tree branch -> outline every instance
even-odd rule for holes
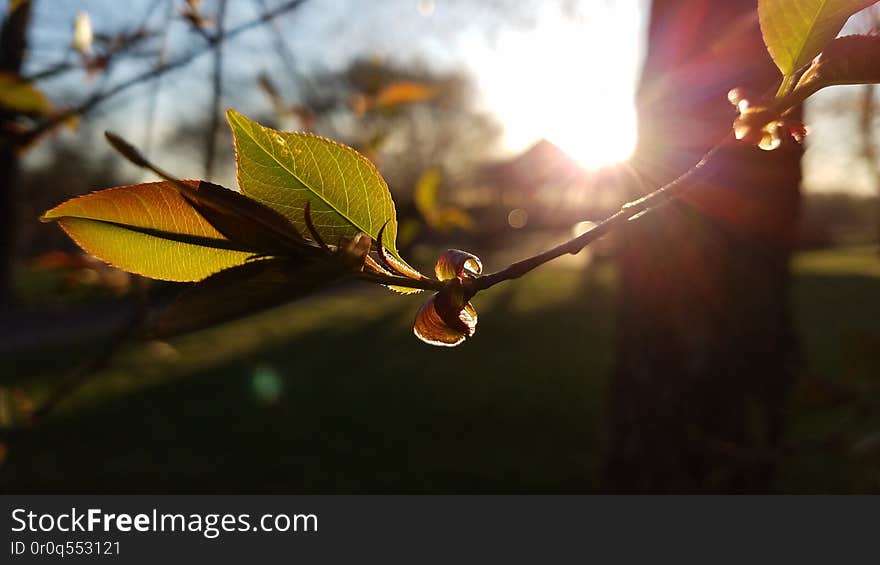
[[[172,71],[185,67],[195,60],[219,46],[219,41],[212,41],[202,47],[164,65],[151,69],[118,84],[106,90],[94,94],[78,105],[59,113],[40,123],[30,130],[18,136],[19,144],[25,145],[74,116],[81,116],[87,114],[104,101],[125,91],[132,87],[149,81]],[[270,21],[280,15],[297,8],[307,0],[290,0],[250,21],[229,30],[225,33],[224,41],[227,41],[243,33]]]
[[[634,219],[651,213],[662,205],[686,192],[694,183],[703,171],[706,165],[719,150],[729,141],[734,139],[732,134],[707,152],[697,164],[676,179],[645,196],[625,204],[617,211],[600,222],[591,229],[577,237],[563,243],[544,252],[513,264],[500,271],[475,279],[473,285],[476,291],[483,290],[502,282],[520,277],[543,264],[566,254],[575,254],[610,231]]]
[[[219,0],[216,20],[217,24],[216,41],[216,47],[214,51],[212,82],[213,97],[210,113],[210,123],[206,141],[206,147],[204,169],[205,178],[211,178],[213,174],[216,152],[217,140],[220,122],[222,94],[223,52],[224,28],[227,0]]]
[[[147,108],[146,125],[144,136],[144,154],[150,155],[153,144],[156,117],[159,107],[159,100],[162,89],[162,78],[157,76],[155,85],[151,90]],[[167,52],[169,35],[168,31],[174,15],[174,10],[175,6],[173,2],[168,2],[166,8],[163,30],[161,37],[161,43],[156,60],[156,65],[161,65],[165,58]]]
[[[367,272],[362,272],[357,275],[357,279],[369,282],[389,286],[397,286],[415,289],[439,291],[445,286],[445,282],[432,279],[414,279],[393,275],[389,275]]]

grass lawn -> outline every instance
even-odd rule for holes
[[[589,492],[595,490],[602,457],[605,384],[613,353],[613,272],[605,267],[586,271],[562,266],[539,270],[518,282],[501,285],[476,298],[480,321],[476,338],[453,350],[430,348],[412,337],[411,320],[423,297],[399,297],[377,288],[359,288],[315,297],[258,316],[165,343],[151,343],[128,350],[48,420],[12,445],[0,473],[0,489],[5,491],[64,492]],[[847,344],[854,336],[880,335],[880,259],[873,248],[805,253],[796,259],[795,313],[810,373],[829,380],[846,372],[850,362]],[[791,417],[791,443],[805,446],[781,469],[779,491],[879,490],[876,472],[818,444],[827,433],[861,434],[880,431],[878,415],[854,415],[848,407],[813,413],[798,411]],[[2,364],[3,382],[22,387],[39,397],[77,357],[92,355],[102,344],[93,344],[17,357]]]

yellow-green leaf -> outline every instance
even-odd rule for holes
[[[308,231],[304,218],[305,204],[310,203],[312,220],[322,239],[331,244],[362,231],[375,239],[385,224],[383,244],[390,254],[415,273],[400,257],[396,247],[397,223],[395,207],[387,184],[371,162],[352,148],[312,134],[277,131],[259,124],[230,109],[226,114],[235,140],[238,180],[242,193],[282,213],[302,232]]]
[[[427,217],[433,215],[439,207],[438,202],[438,191],[441,178],[440,171],[435,167],[428,167],[420,176],[416,183],[413,196],[413,201],[417,209],[423,216]]]
[[[46,212],[40,219],[45,222],[57,221],[73,240],[89,253],[121,269],[152,278],[175,281],[198,281],[224,269],[244,264],[253,253],[239,249],[215,229],[167,182],[155,182],[106,189],[72,199]],[[198,181],[184,181],[197,187]]]
[[[473,227],[473,220],[469,214],[463,210],[452,206],[441,206],[438,199],[439,186],[441,178],[439,170],[433,166],[424,171],[417,181],[414,191],[413,198],[414,203],[427,225],[438,232],[445,233],[457,228],[468,230]]]
[[[36,114],[40,115],[49,113],[52,107],[45,95],[32,83],[23,79],[12,73],[0,72],[0,107],[27,114]]]
[[[785,78],[784,84],[788,84],[793,73],[807,64],[822,51],[827,43],[836,37],[849,17],[853,14],[875,3],[877,0],[759,0],[758,6],[760,26],[765,43],[771,56]]]

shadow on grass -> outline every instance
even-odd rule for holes
[[[794,292],[795,317],[809,378],[831,384],[831,390],[864,391],[853,398],[835,398],[834,392],[827,398],[813,399],[812,406],[803,406],[796,395],[792,403],[788,423],[788,443],[791,447],[790,459],[781,466],[776,485],[779,492],[792,493],[880,493],[880,463],[876,451],[868,457],[856,455],[853,448],[863,439],[880,433],[880,400],[876,395],[880,366],[876,350],[854,347],[866,341],[872,344],[880,344],[880,277],[863,274],[806,272],[797,277]],[[880,265],[874,254],[872,265]]]
[[[114,367],[49,420],[10,447],[7,463],[0,469],[0,490],[16,492],[502,493],[571,493],[595,491],[602,457],[604,390],[613,352],[613,281],[610,275],[550,269],[481,294],[475,302],[481,318],[476,337],[454,350],[427,347],[411,335],[411,320],[423,297],[400,298],[377,289],[321,297],[173,342],[174,347],[149,345],[125,352]],[[846,371],[845,345],[853,334],[880,331],[880,277],[842,273],[799,272],[793,294],[795,318],[811,374],[834,380]],[[825,412],[793,411],[790,423],[791,455],[782,466],[776,489],[782,492],[866,492],[876,488],[877,470],[852,461],[843,452],[825,449],[823,438],[839,431],[854,439],[880,429],[876,413],[868,418],[841,406]],[[58,377],[41,370],[54,362],[18,376],[38,387]]]
[[[583,294],[583,274],[572,272],[522,286],[506,285],[476,301],[481,318],[476,338],[453,350],[428,347],[411,336],[411,321],[421,298],[397,300],[376,315],[358,316],[357,301],[335,296],[283,310],[288,315],[302,314],[345,301],[343,321],[310,329],[291,339],[257,347],[240,356],[163,381],[90,395],[34,430],[12,449],[0,474],[3,490],[48,492],[582,492],[594,489],[601,448],[597,433],[602,391],[611,345],[609,287],[595,287]],[[230,344],[214,342],[209,334],[198,347],[219,350]],[[223,339],[256,330],[246,321]],[[139,372],[131,359],[121,362],[130,374]],[[103,380],[135,379],[115,372]],[[367,293],[363,299],[385,301],[386,296]],[[564,277],[565,295],[557,296],[560,276]]]

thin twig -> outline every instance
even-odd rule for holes
[[[464,282],[472,294],[489,288],[503,281],[519,278],[536,268],[563,255],[577,253],[613,229],[621,226],[627,222],[648,215],[693,187],[708,163],[720,149],[735,138],[731,134],[707,152],[699,162],[677,178],[649,194],[625,204],[620,209],[597,224],[589,231],[541,253],[512,264],[500,271]],[[364,272],[357,275],[360,280],[386,285],[428,290],[439,291],[451,283],[427,278],[418,280],[399,276]]]
[[[542,264],[566,254],[575,254],[613,229],[638,216],[649,214],[665,203],[679,196],[692,186],[706,165],[732,136],[730,136],[707,152],[697,164],[676,179],[645,196],[625,204],[616,212],[609,216],[581,235],[539,254],[515,263],[500,271],[475,279],[473,284],[475,291],[484,290],[501,282],[521,277]]]
[[[102,102],[123,92],[132,87],[159,77],[171,71],[185,67],[198,58],[216,48],[220,44],[216,41],[207,44],[162,66],[156,67],[139,74],[104,91],[97,92],[78,105],[54,115],[18,137],[19,143],[25,145],[74,116],[81,116],[87,114]],[[290,0],[254,19],[229,30],[225,34],[225,41],[261,25],[288,11],[295,9],[307,0]]]
[[[425,279],[414,279],[395,275],[366,272],[358,273],[357,279],[365,281],[390,286],[396,286],[415,289],[439,291],[447,284],[442,281],[424,278]]]
[[[289,79],[297,85],[300,89],[311,87],[311,82],[299,69],[289,45],[286,40],[283,32],[276,20],[269,22],[268,28],[271,34],[275,48],[288,75]],[[265,0],[257,0],[257,2],[263,12],[269,9]]]
[[[226,12],[227,0],[220,0],[216,17],[217,27],[216,38],[217,46],[214,52],[212,83],[213,98],[210,113],[210,124],[207,135],[204,168],[205,178],[211,178],[213,174],[216,152],[217,141],[220,124],[222,96],[223,49],[222,45],[224,38],[224,23]]]
[[[162,89],[162,77],[157,77],[148,102],[146,125],[144,137],[144,153],[149,155],[153,146],[153,142],[155,133],[155,122],[159,107],[159,100]],[[167,54],[170,24],[174,15],[174,4],[173,0],[168,0],[165,16],[165,23],[161,39],[161,44],[156,61],[157,66],[161,66]]]
[[[134,31],[129,33],[124,31],[117,34],[117,40],[111,49],[103,55],[109,60],[134,48],[154,36],[147,32],[147,25],[153,13],[163,0],[155,0],[147,9],[138,25],[134,27]],[[72,70],[82,68],[82,62],[79,58],[71,59],[69,50],[68,55],[61,61],[48,65],[44,69],[35,72],[23,78],[23,80],[34,81],[45,79]]]
[[[62,61],[49,65],[45,68],[23,77],[22,80],[29,82],[33,82],[51,77],[73,69],[77,69],[81,67],[80,62],[71,61],[68,56],[68,60]]]

